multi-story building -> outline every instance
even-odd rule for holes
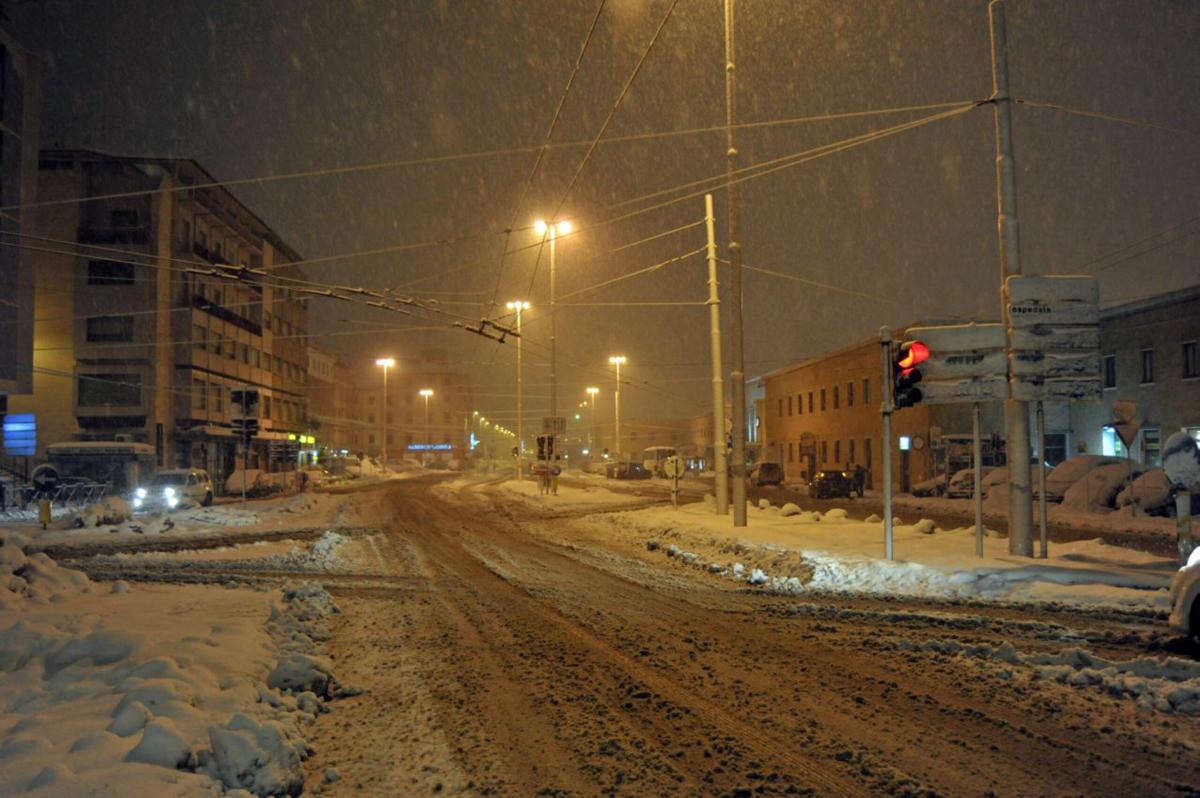
[[[1072,408],[1072,425],[1079,450],[1108,455],[1125,455],[1124,445],[1112,429],[1104,426],[1113,420],[1113,403],[1121,399],[1136,402],[1137,414],[1143,424],[1131,448],[1131,455],[1149,465],[1160,465],[1162,446],[1171,434],[1184,429],[1200,442],[1200,285],[1184,290],[1109,308],[1101,313],[1100,331],[1103,396],[1101,403],[1079,404]]]
[[[354,430],[356,423],[356,402],[353,385],[353,371],[334,355],[310,344],[308,348],[308,361],[309,417],[316,434],[317,443],[326,449],[335,451],[348,450],[354,446]]]
[[[388,460],[407,458],[418,459],[427,451],[441,452],[449,456],[462,456],[467,449],[473,398],[470,375],[454,369],[445,350],[426,350],[411,358],[396,357],[394,366],[387,370],[387,413],[384,409],[384,371],[369,360],[356,369],[355,414],[350,450],[377,456],[382,454],[386,431]]]
[[[37,180],[39,85],[37,60],[0,28],[0,231],[4,233],[0,253],[0,416],[4,415],[5,395],[27,393],[33,389],[33,353],[34,281],[30,250],[23,248],[19,234],[30,232],[29,218],[33,213],[26,206],[35,201]]]
[[[626,419],[622,418],[620,426],[621,439],[618,444],[614,419],[598,420],[596,426],[596,448],[602,453],[607,450],[612,458],[619,453],[628,459],[639,460],[645,449],[654,446],[669,446],[681,449],[692,440],[692,423],[690,419],[672,419],[656,420]]]
[[[38,416],[38,449],[60,441],[122,439],[154,445],[159,466],[199,466],[220,477],[234,469],[237,445],[231,427],[231,389],[257,388],[261,397],[260,433],[251,446],[250,465],[270,467],[270,442],[306,431],[307,301],[288,288],[286,280],[300,278],[299,255],[200,166],[189,159],[119,157],[86,151],[45,151],[40,158],[41,198],[80,200],[43,207],[36,216],[36,231],[48,245],[36,253],[35,385],[32,396],[14,402]],[[240,280],[217,274],[219,265],[246,268]]]

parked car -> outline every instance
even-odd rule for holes
[[[1170,604],[1172,609],[1169,620],[1170,629],[1184,634],[1200,638],[1200,548],[1196,548],[1191,553],[1186,565],[1178,571],[1172,580],[1170,592]]]
[[[832,498],[839,497],[850,498],[853,488],[853,472],[838,470],[820,470],[815,473],[809,484],[809,493],[811,498]]]
[[[214,494],[212,482],[208,472],[202,469],[167,469],[159,472],[155,481],[148,486],[140,486],[135,489],[132,505],[135,510],[162,509],[173,510],[181,507],[196,506],[208,506],[212,504]]]
[[[940,496],[944,493],[946,482],[944,474],[939,474],[931,478],[922,481],[912,485],[910,491],[912,496],[919,497],[931,497]]]
[[[649,470],[640,462],[613,462],[607,464],[606,476],[613,479],[628,480],[636,480],[649,479],[653,476]]]
[[[1093,468],[1087,474],[1067,488],[1061,500],[1062,507],[1085,512],[1107,512],[1113,509],[1115,500],[1120,490],[1135,478],[1145,471],[1145,467],[1137,463],[1116,462]],[[1048,500],[1052,496],[1048,484],[1047,491]]]
[[[1062,462],[1046,474],[1046,494],[1048,502],[1061,502],[1068,489],[1087,475],[1092,470],[1101,466],[1126,462],[1124,458],[1100,455],[1077,455]],[[1033,496],[1039,495],[1039,488],[1036,473],[1032,482]]]
[[[759,487],[769,485],[780,486],[783,481],[783,470],[779,463],[771,461],[762,461],[753,466],[748,476],[748,480],[751,485]]]
[[[955,472],[950,478],[948,487],[946,491],[946,496],[952,498],[974,498],[974,468],[966,468]],[[994,469],[986,466],[982,469],[984,481],[981,485],[981,492],[986,494],[985,486],[989,475]]]

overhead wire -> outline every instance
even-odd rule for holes
[[[1097,111],[1073,108],[1053,103],[1043,102],[1021,98],[1014,98],[1013,103],[1034,108],[1053,110],[1064,114],[1113,122],[1131,126],[1142,127],[1196,137],[1200,137],[1200,131],[1184,128],[1132,117],[1118,115]]]

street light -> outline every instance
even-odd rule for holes
[[[596,387],[586,387],[586,393],[590,396],[589,431],[589,450],[594,450],[595,414],[595,404],[596,396],[600,389]]]
[[[379,358],[375,361],[376,365],[383,367],[383,400],[382,423],[383,432],[382,439],[382,460],[386,469],[387,455],[387,381],[388,369],[394,366],[395,362],[394,358]]]
[[[523,342],[521,335],[522,312],[530,308],[530,302],[517,300],[506,303],[508,309],[515,312],[516,316],[517,346],[517,430],[518,442],[517,479],[523,478],[523,459],[524,455],[523,446],[524,441],[523,434]]]
[[[616,443],[615,447],[618,463],[620,459],[621,440],[620,433],[620,373],[621,365],[626,362],[626,356],[610,356],[608,360],[610,364],[614,365],[616,370],[615,409],[615,433]]]
[[[572,226],[567,220],[549,224],[540,219],[535,222],[535,231],[544,242],[548,234],[550,246],[550,356],[551,378],[551,398],[550,413],[551,417],[557,418],[556,342],[556,326],[555,305],[556,283],[556,236],[561,235],[569,235],[572,231]]]
[[[421,389],[418,394],[424,398],[425,408],[426,443],[428,452],[428,447],[432,442],[431,438],[429,408],[429,400],[433,393],[433,389]]]

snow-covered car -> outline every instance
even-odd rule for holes
[[[134,510],[164,509],[169,510],[191,506],[208,506],[212,504],[214,494],[212,482],[208,472],[202,469],[167,469],[159,472],[157,478],[151,485],[136,487],[131,503]]]
[[[1192,551],[1185,566],[1178,571],[1172,581],[1170,592],[1170,603],[1172,609],[1169,620],[1170,628],[1178,632],[1200,638],[1200,546]]]
[[[955,472],[950,478],[946,492],[946,496],[952,498],[974,498],[974,468],[966,468]],[[981,492],[986,495],[986,487],[988,478],[995,469],[988,467],[982,468],[983,478],[981,485]]]
[[[1174,491],[1162,468],[1151,468],[1136,478],[1119,492],[1116,498],[1115,505],[1118,509],[1136,502],[1137,507],[1142,511],[1152,515],[1169,515],[1174,508]]]
[[[916,483],[912,485],[910,491],[911,495],[918,497],[931,497],[940,496],[944,493],[946,485],[945,474],[939,474],[931,478]]]
[[[1063,494],[1061,503],[1064,508],[1082,512],[1101,513],[1112,510],[1118,492],[1134,477],[1139,475],[1145,470],[1144,466],[1119,461],[1093,468],[1084,476],[1072,484]],[[1048,500],[1051,495],[1047,487]]]
[[[1094,469],[1102,466],[1125,462],[1124,458],[1100,455],[1078,455],[1065,460],[1046,474],[1046,496],[1048,502],[1061,502],[1068,489]],[[1032,482],[1033,494],[1037,496],[1039,491],[1036,475]]]

